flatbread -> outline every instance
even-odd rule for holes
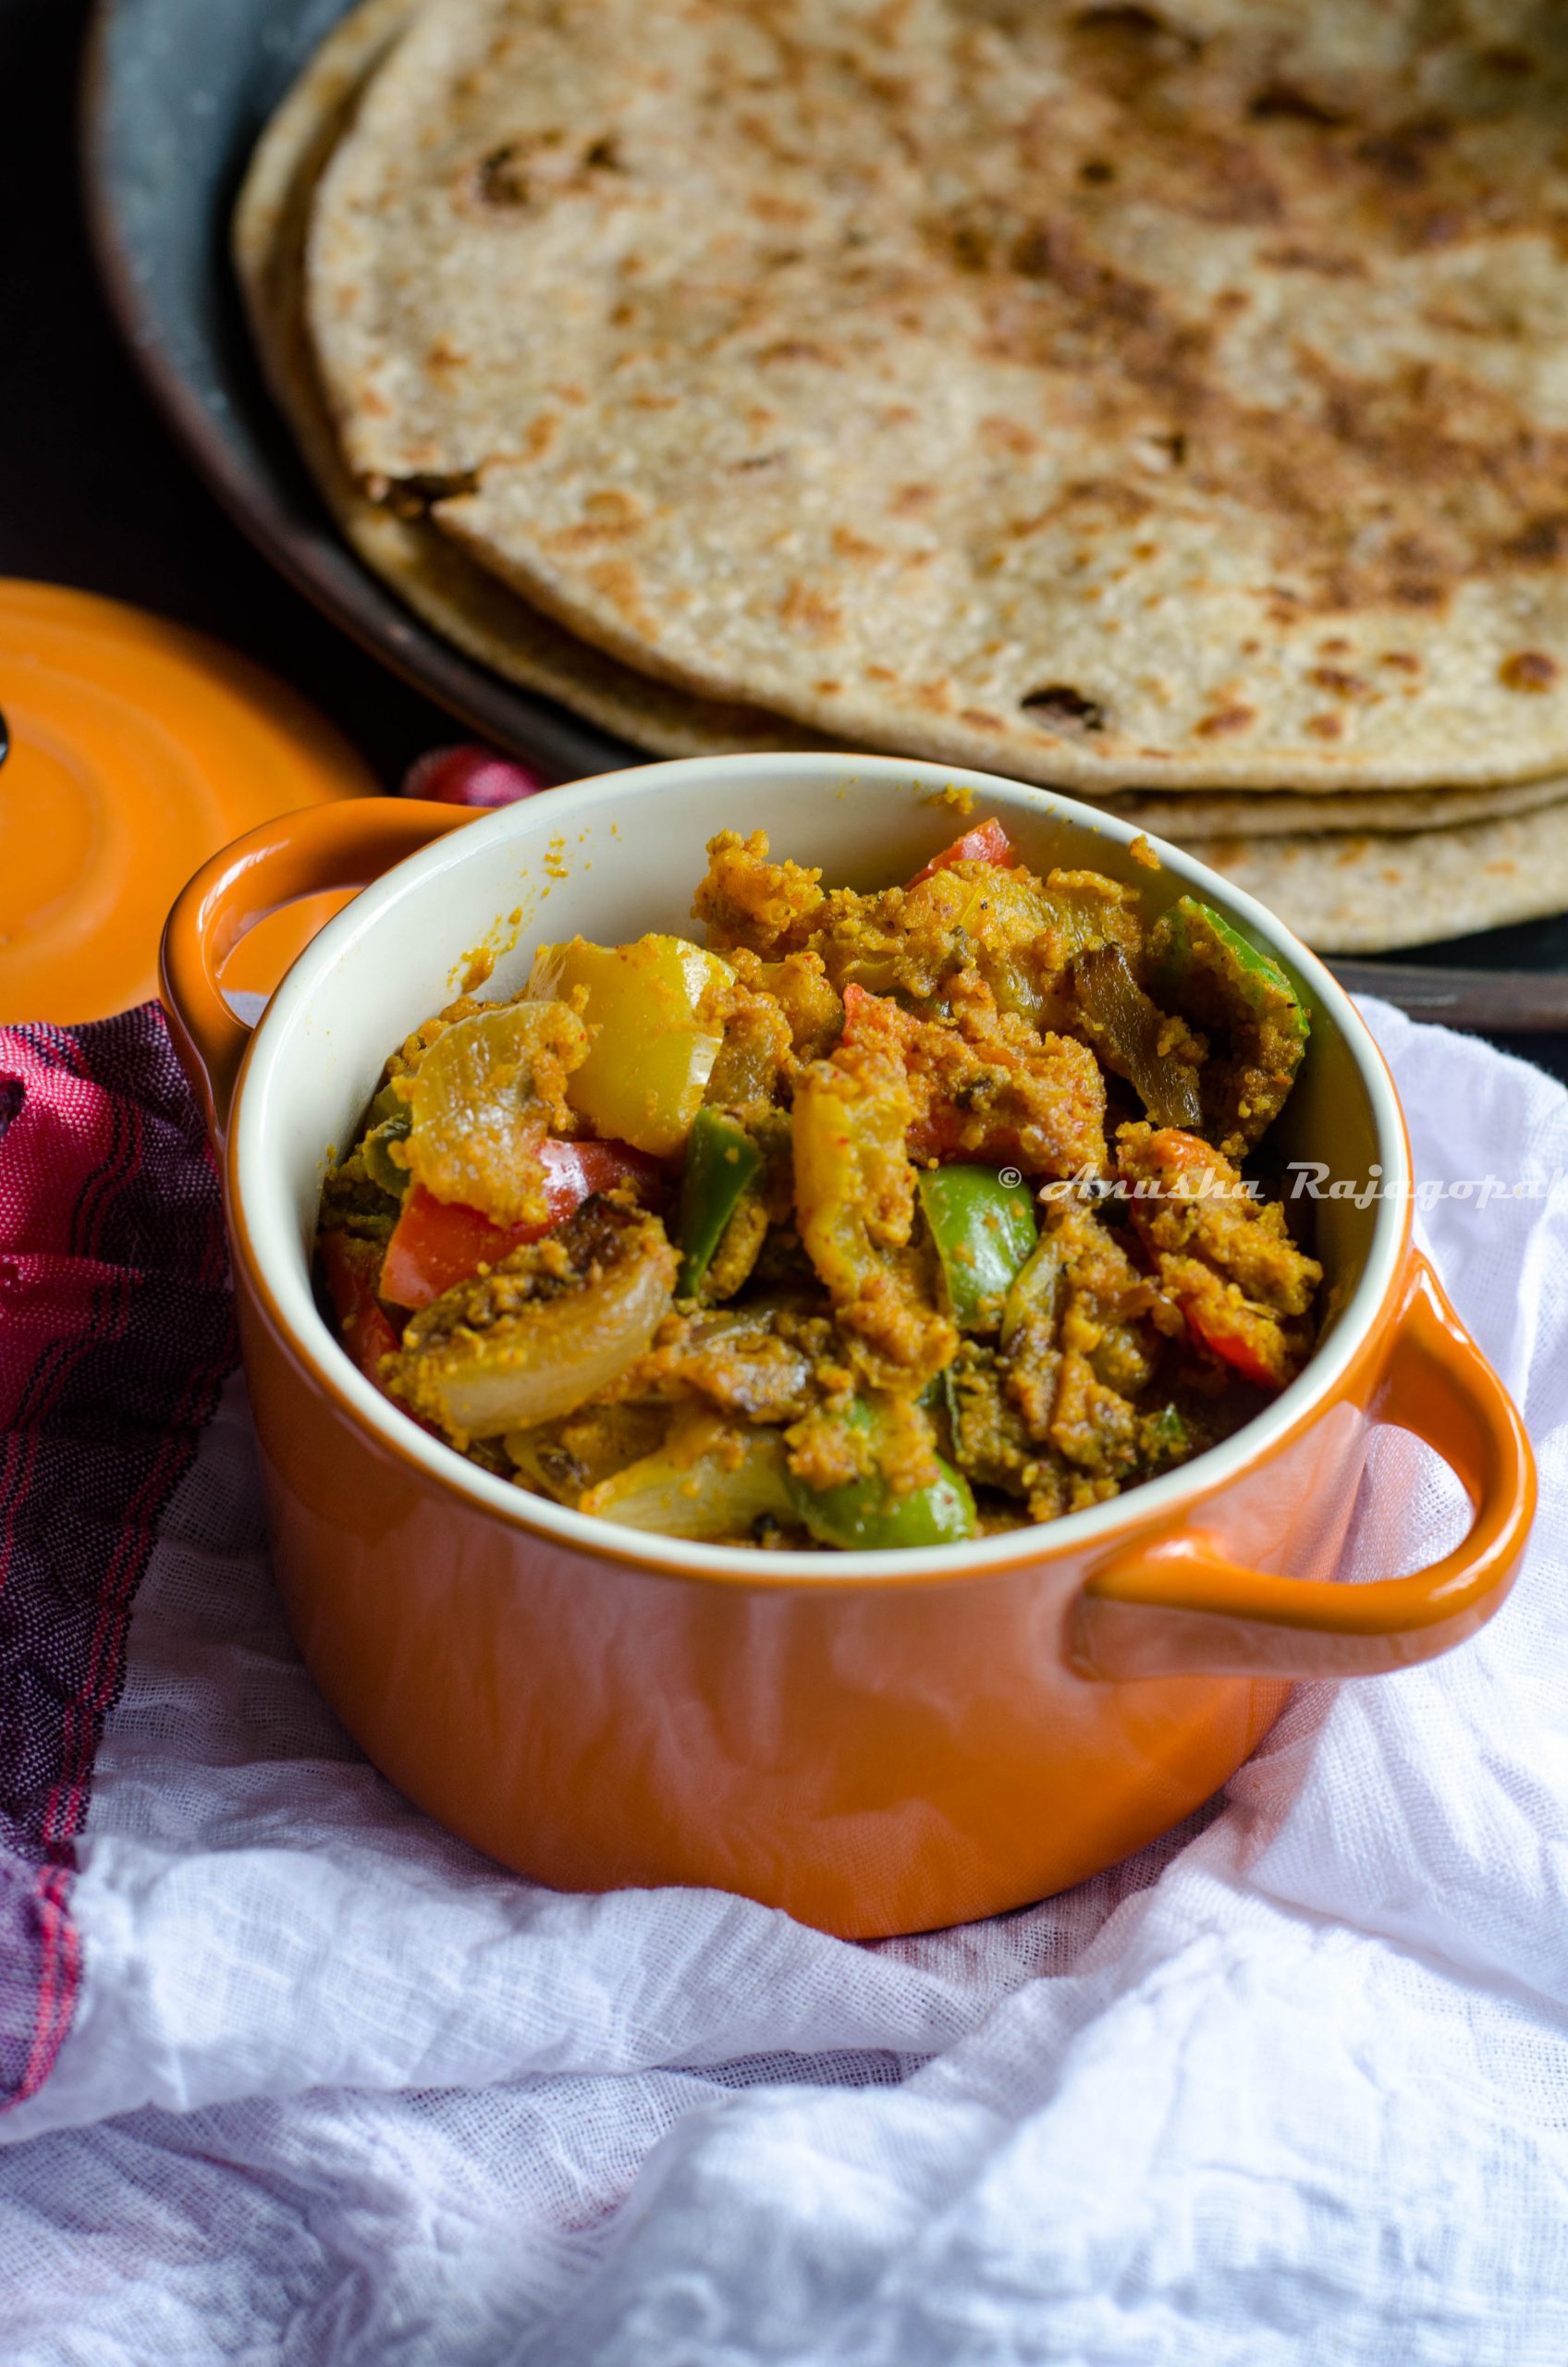
[[[1555,776],[1537,781],[1486,787],[1385,791],[1347,790],[1336,792],[1186,792],[1171,795],[1129,795],[1102,801],[1120,817],[1154,835],[1179,840],[1296,835],[1310,832],[1421,831],[1529,811],[1568,799],[1568,777]]]
[[[594,644],[672,683],[788,713],[849,744],[890,747],[1082,789],[1452,786],[1568,775],[1568,17],[1524,0],[1467,11],[1418,0],[443,0],[422,10],[374,80],[323,179],[310,244],[308,320],[349,466],[373,493],[398,489],[484,565]]]
[[[344,464],[321,394],[302,319],[303,252],[314,188],[372,74],[395,45],[413,11],[414,0],[366,0],[334,30],[274,116],[255,151],[234,216],[232,251],[253,336],[272,393],[287,419],[321,493],[355,551],[433,629],[504,678],[558,700],[635,745],[673,756],[821,746],[810,728],[739,705],[705,702],[629,669],[540,613],[425,521],[369,499]]]
[[[1528,813],[1451,828],[1401,833],[1308,835],[1205,842],[1202,857],[1238,887],[1256,897],[1317,951],[1344,954],[1385,951],[1552,914],[1568,908],[1568,801]]]
[[[813,735],[780,719],[691,697],[615,663],[542,616],[423,518],[404,516],[370,499],[346,469],[321,398],[302,317],[301,255],[316,182],[353,115],[367,78],[390,52],[409,20],[414,0],[369,0],[332,35],[269,129],[254,161],[236,220],[236,253],[254,327],[274,385],[329,499],[358,549],[436,628],[505,675],[564,699],[630,739],[669,753],[809,742]],[[1568,797],[1561,779],[1505,787],[1247,795],[1207,792],[1108,797],[1108,805],[1156,834],[1203,840],[1205,855],[1323,950],[1376,951],[1556,911],[1568,904]]]

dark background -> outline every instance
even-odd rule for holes
[[[390,788],[415,754],[466,736],[452,719],[370,659],[278,577],[227,518],[197,478],[151,402],[103,303],[87,244],[78,188],[76,80],[88,0],[0,0],[0,575],[57,581],[141,604],[226,639],[277,671],[323,707],[357,743]]]
[[[203,488],[153,409],[105,311],[89,255],[78,191],[76,72],[89,0],[0,0],[0,574],[68,583],[141,604],[230,641],[311,696],[357,743],[390,789],[417,753],[464,735],[448,717],[381,668],[272,571]],[[1488,968],[1568,969],[1568,917],[1452,942],[1439,957]],[[1497,1036],[1491,1039],[1568,1078],[1568,1037]]]

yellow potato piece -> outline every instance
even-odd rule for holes
[[[619,1139],[656,1157],[680,1152],[704,1097],[723,1037],[723,1009],[733,976],[728,965],[685,938],[651,934],[629,945],[605,948],[578,938],[566,945],[541,947],[535,957],[528,992],[536,1000],[571,1003],[593,1033],[591,1049],[566,1084],[568,1102],[604,1138]]]

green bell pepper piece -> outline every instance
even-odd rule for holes
[[[1254,946],[1215,909],[1184,896],[1158,921],[1149,939],[1158,984],[1179,990],[1189,982],[1195,964],[1206,959],[1211,971],[1230,976],[1256,1016],[1268,1019],[1305,1046],[1310,1024],[1291,980],[1278,963]]]
[[[390,1084],[379,1091],[367,1110],[368,1127],[358,1147],[367,1175],[379,1189],[399,1200],[407,1194],[411,1179],[409,1169],[398,1165],[387,1156],[387,1145],[407,1139],[411,1128],[411,1117],[406,1102]]]
[[[994,1171],[975,1165],[955,1164],[919,1172],[917,1182],[923,1209],[938,1254],[953,1319],[962,1331],[986,1331],[998,1329],[1008,1291],[1037,1244],[1038,1229],[1032,1191],[1025,1182],[1005,1185]]]
[[[399,1200],[407,1194],[411,1179],[410,1170],[396,1164],[388,1155],[387,1145],[406,1139],[411,1128],[407,1112],[386,1122],[370,1132],[360,1147],[367,1176],[382,1190]]]
[[[1280,964],[1257,950],[1215,910],[1185,897],[1161,916],[1148,935],[1147,949],[1160,995],[1207,1030],[1223,1030],[1224,1047],[1205,1064],[1200,1085],[1206,1133],[1227,1157],[1243,1153],[1259,1140],[1285,1103],[1306,1049],[1311,1021]]]
[[[699,1110],[689,1134],[679,1202],[677,1231],[681,1260],[676,1285],[677,1296],[695,1296],[741,1199],[762,1168],[762,1154],[745,1129],[717,1108],[704,1107]]]
[[[895,1495],[876,1463],[865,1476],[827,1490],[813,1490],[790,1476],[788,1485],[797,1516],[819,1542],[850,1551],[910,1550],[969,1539],[979,1532],[974,1497],[965,1478],[940,1458],[938,1478],[924,1489]],[[853,1428],[868,1433],[874,1447],[879,1423],[871,1407],[857,1402],[847,1417]]]

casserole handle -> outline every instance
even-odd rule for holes
[[[1185,1673],[1305,1678],[1380,1674],[1439,1655],[1476,1630],[1503,1600],[1524,1547],[1535,1509],[1535,1464],[1522,1421],[1498,1378],[1463,1327],[1426,1259],[1415,1252],[1392,1321],[1390,1358],[1368,1410],[1373,1419],[1405,1428],[1437,1451],[1463,1481],[1474,1516],[1466,1538],[1450,1554],[1411,1576],[1355,1585],[1268,1575],[1230,1561],[1217,1541],[1201,1534],[1174,1537],[1125,1551],[1091,1576],[1073,1607],[1068,1646],[1071,1663],[1083,1675],[1110,1680]]]
[[[165,926],[160,953],[161,997],[177,1050],[194,1087],[214,1144],[221,1144],[227,1129],[232,1094],[251,1028],[229,1008],[219,982],[225,961],[248,930],[268,914],[303,896],[336,888],[361,888],[443,833],[475,819],[479,809],[388,797],[363,797],[288,813],[257,828],[223,849],[195,874],[174,904]]]

